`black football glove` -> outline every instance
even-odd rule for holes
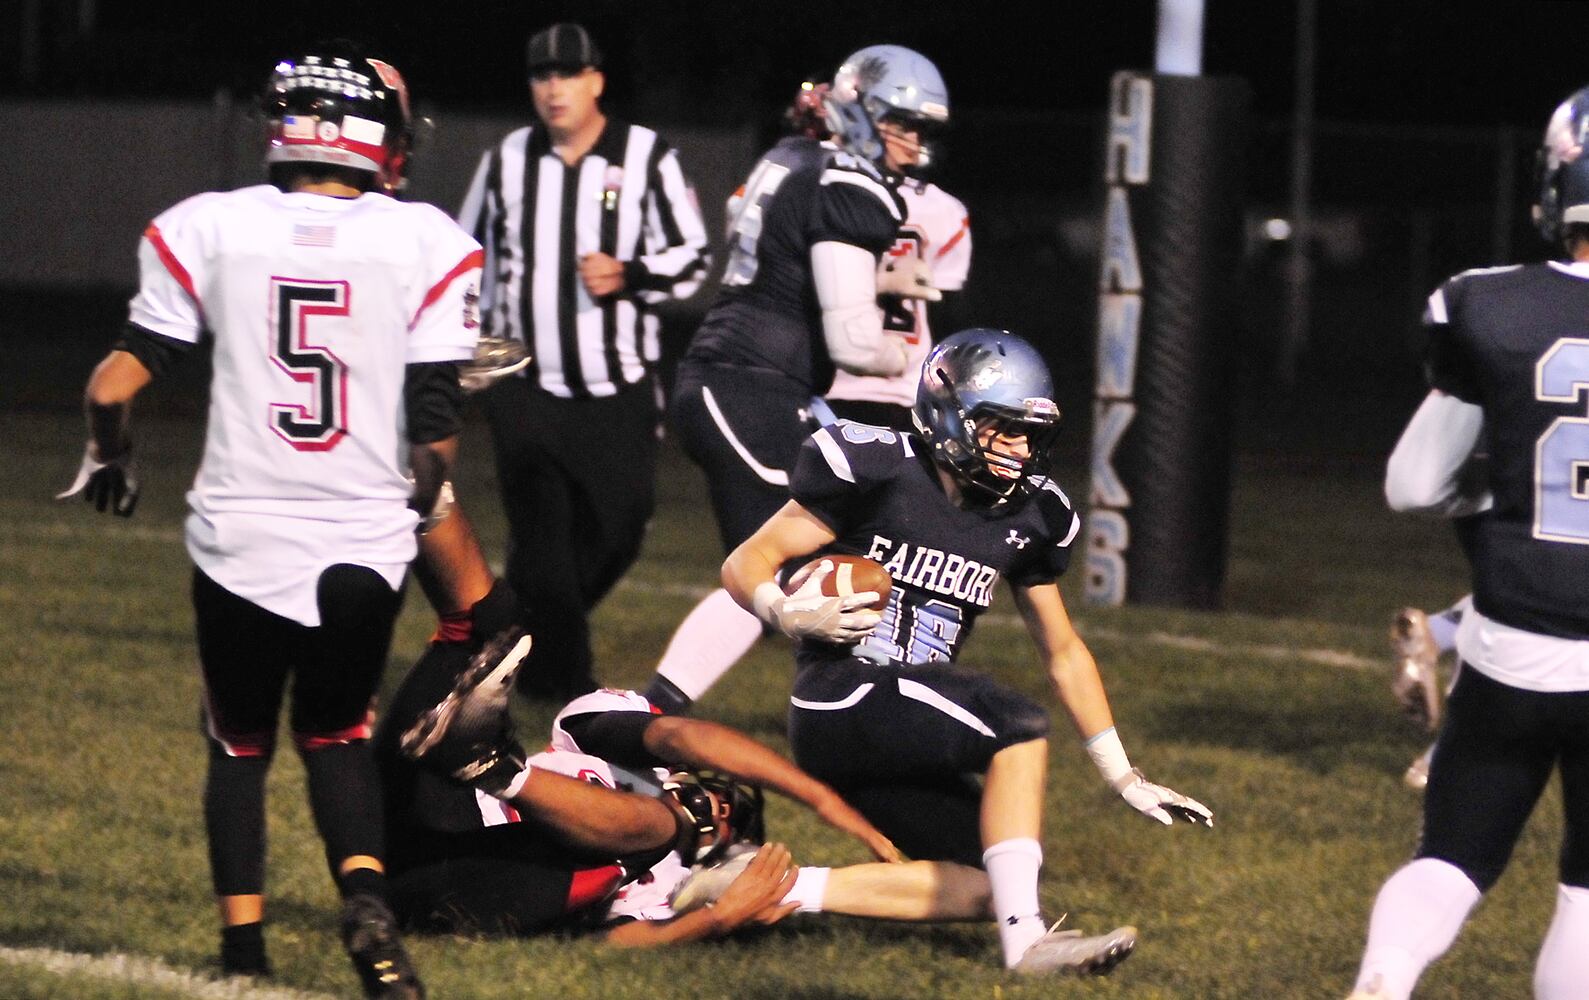
[[[68,489],[56,495],[56,500],[64,500],[80,494],[101,513],[108,509],[117,516],[130,517],[136,508],[140,490],[130,449],[108,462],[101,462],[92,457],[91,448],[85,448],[83,459],[75,479]]]

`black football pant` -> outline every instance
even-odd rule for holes
[[[1559,879],[1564,884],[1589,888],[1589,692],[1545,693],[1511,687],[1463,664],[1448,702],[1447,715],[1434,752],[1424,803],[1424,823],[1417,856],[1441,859],[1461,869],[1483,891],[1489,891],[1503,871],[1523,827],[1558,764],[1561,770],[1566,830],[1559,860]]]
[[[920,860],[946,860],[980,868],[982,851],[979,823],[982,787],[971,775],[984,773],[997,751],[1046,736],[1050,727],[1046,711],[1033,701],[983,675],[952,666],[879,666],[854,657],[836,662],[802,658],[791,698],[788,733],[794,759],[805,770],[829,784],[910,857]]]
[[[371,711],[403,595],[367,567],[337,564],[322,573],[316,591],[322,624],[312,628],[274,614],[230,592],[196,569],[191,583],[204,688],[203,721],[210,750],[204,801],[213,882],[218,895],[251,895],[263,893],[265,846],[265,777],[274,749],[280,709],[289,677],[292,681],[290,719],[294,742],[305,763],[312,810],[335,879],[339,861],[358,854],[384,858],[379,779],[369,744]]]
[[[750,368],[683,361],[679,367],[668,419],[687,454],[705,472],[714,513],[725,552],[730,552],[751,535],[790,499],[788,479],[802,444],[816,427],[809,414],[811,395],[809,389],[779,373]]]
[[[636,559],[653,509],[658,417],[653,387],[649,380],[603,398],[571,399],[556,397],[517,377],[504,379],[483,395],[492,430],[496,462],[510,535],[505,576],[525,607],[526,626],[535,640],[517,687],[525,693],[564,700],[595,688],[588,615]]]

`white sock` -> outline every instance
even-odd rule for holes
[[[802,866],[799,870],[794,884],[781,902],[785,904],[794,903],[800,904],[797,913],[823,913],[823,900],[828,882],[831,868]]]
[[[1557,903],[1554,915],[1540,952],[1534,976],[1534,1000],[1581,1000],[1589,986],[1589,888],[1559,884],[1557,888]]]
[[[1382,886],[1372,912],[1364,955],[1355,987],[1360,990],[1376,990],[1389,1000],[1408,1000],[1423,970],[1451,946],[1472,907],[1482,898],[1479,890],[1461,870],[1445,861],[1423,857],[1399,869]]]
[[[1013,838],[992,845],[984,851],[983,861],[990,883],[994,909],[1006,968],[1013,967],[1031,945],[1044,935],[1047,929],[1038,903],[1038,878],[1042,862],[1042,849],[1037,840],[1030,838]]]
[[[700,601],[676,629],[658,665],[657,674],[665,678],[692,700],[699,699],[746,653],[761,635],[763,625],[756,616],[737,605],[726,590],[719,588]]]

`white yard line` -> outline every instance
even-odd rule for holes
[[[156,959],[119,953],[96,955],[41,948],[16,948],[0,945],[0,963],[34,968],[64,976],[73,976],[133,984],[168,990],[196,1000],[336,1000],[327,994],[307,993],[283,988],[262,986],[247,978],[214,979],[168,965]]]

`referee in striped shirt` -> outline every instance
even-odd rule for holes
[[[608,118],[597,105],[605,83],[600,51],[582,26],[558,23],[530,37],[527,66],[537,122],[512,132],[483,155],[458,219],[484,245],[487,254],[482,301],[485,332],[525,341],[533,360],[521,376],[506,378],[484,394],[510,533],[506,578],[522,600],[535,644],[519,687],[530,695],[559,700],[594,688],[587,615],[635,559],[654,504],[654,474],[659,418],[654,372],[659,355],[659,323],[650,308],[664,300],[691,296],[709,270],[706,231],[677,154],[654,130]]]

